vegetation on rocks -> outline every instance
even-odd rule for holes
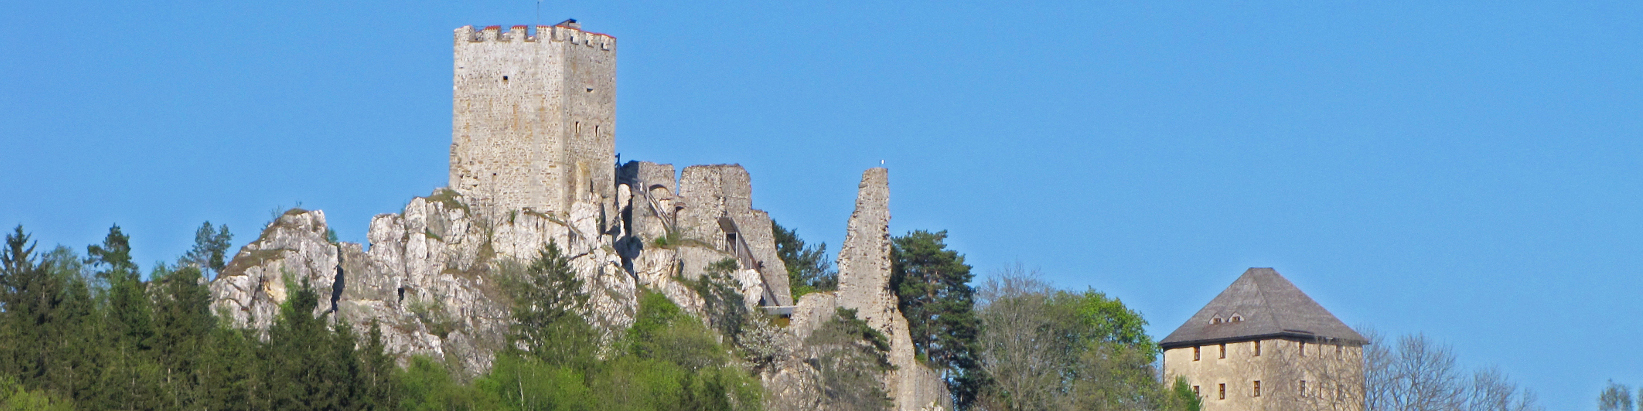
[[[826,243],[808,244],[798,236],[796,230],[784,227],[772,220],[772,233],[778,256],[786,266],[792,297],[796,301],[805,294],[821,291],[837,290],[837,274],[829,260]]]
[[[737,261],[729,258],[710,265],[698,279],[676,279],[701,298],[700,313],[685,310],[661,293],[640,287],[632,326],[611,330],[589,325],[589,291],[558,244],[549,243],[528,262],[499,261],[497,298],[506,298],[512,316],[505,343],[483,375],[460,375],[443,359],[420,356],[400,359],[387,351],[379,325],[360,330],[316,310],[323,296],[305,281],[284,284],[289,293],[265,332],[230,327],[214,311],[203,277],[231,269],[224,260],[231,237],[226,226],[205,224],[197,231],[196,245],[174,263],[156,263],[145,275],[131,258],[130,239],[117,225],[82,254],[61,245],[43,253],[20,226],[7,235],[0,251],[0,409],[307,409],[758,410],[764,406],[763,376],[795,358],[811,369],[820,409],[885,409],[892,405],[882,378],[896,367],[889,361],[890,340],[850,310],[839,309],[798,342],[761,310],[750,309],[736,284]],[[1141,314],[1102,292],[1059,290],[1018,265],[976,282],[962,255],[946,246],[946,232],[915,231],[892,238],[892,287],[919,357],[945,378],[959,410],[1198,410],[1201,402],[1184,380],[1160,380],[1156,363],[1159,353]],[[1534,396],[1491,368],[1463,376],[1448,348],[1417,335],[1384,344],[1379,338],[1365,350],[1366,410],[1406,409],[1423,400],[1468,409],[1538,410]],[[790,230],[775,226],[794,283],[814,290],[837,286],[822,245],[808,246]],[[439,301],[407,301],[432,333],[449,319]],[[1602,409],[1633,410],[1630,388],[1613,383],[1600,399]]]

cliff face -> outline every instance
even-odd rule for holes
[[[507,293],[498,284],[504,271],[520,268],[550,241],[562,247],[581,278],[590,302],[585,317],[611,339],[631,325],[637,306],[638,286],[657,290],[690,313],[702,315],[703,299],[679,280],[701,276],[707,265],[732,258],[740,268],[733,273],[749,307],[792,306],[785,268],[776,256],[768,215],[751,207],[751,186],[746,171],[737,165],[690,166],[676,182],[671,165],[632,162],[618,169],[614,216],[594,201],[577,202],[566,212],[519,211],[474,215],[457,192],[441,189],[429,196],[414,198],[401,213],[373,217],[368,234],[369,244],[329,243],[323,211],[291,210],[269,224],[258,239],[244,247],[211,286],[219,312],[237,326],[266,330],[291,287],[305,281],[329,299],[315,313],[366,331],[374,321],[380,325],[388,350],[403,360],[412,355],[428,355],[456,365],[459,372],[472,376],[489,370],[493,354],[503,347],[510,318]],[[774,337],[775,363],[761,371],[771,409],[814,408],[824,400],[803,339],[839,307],[855,309],[862,320],[891,338],[890,360],[897,368],[883,376],[884,386],[900,410],[951,408],[942,380],[914,358],[906,320],[896,308],[896,297],[889,291],[890,251],[887,171],[873,168],[864,175],[847,239],[839,257],[840,291],[809,294],[792,309],[791,324]]]

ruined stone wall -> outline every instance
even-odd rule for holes
[[[666,235],[668,222],[662,219],[673,217],[669,214],[673,211],[676,184],[674,168],[671,164],[661,164],[633,161],[622,166],[619,171],[618,184],[628,186],[632,196],[629,208],[621,211],[627,233],[643,243],[647,242]]]
[[[678,184],[678,194],[685,206],[677,212],[678,230],[684,238],[702,241],[721,250],[730,249],[723,226],[719,222],[719,217],[727,217],[734,221],[741,237],[759,266],[744,268],[756,269],[761,273],[763,281],[769,285],[775,300],[770,304],[785,306],[793,305],[785,265],[776,253],[771,222],[766,212],[751,208],[751,179],[746,170],[737,164],[725,165],[702,165],[686,167]]]
[[[898,308],[898,299],[889,286],[891,271],[891,239],[888,226],[890,220],[888,174],[886,168],[873,168],[864,172],[859,188],[856,208],[849,221],[847,235],[838,257],[839,288],[836,294],[837,306],[856,310],[857,317],[886,335],[890,342],[889,360],[896,368],[885,376],[886,391],[894,398],[897,410],[931,409],[936,406],[951,410],[950,397],[944,382],[930,369],[917,360],[907,321]],[[828,306],[819,302],[801,304],[801,308]],[[815,313],[801,313],[796,310],[794,316],[816,317]]]
[[[505,32],[495,25],[477,32],[469,25],[454,31],[453,123],[449,187],[466,196],[479,215],[502,216],[509,211],[526,208],[556,216],[568,214],[574,201],[588,201],[609,214],[614,196],[615,39],[607,35],[583,32],[573,21],[554,26],[537,26],[536,36],[529,35],[525,26],[515,26]]]

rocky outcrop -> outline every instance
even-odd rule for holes
[[[412,200],[400,213],[378,215],[371,221],[367,244],[329,242],[323,211],[291,210],[270,223],[257,239],[243,248],[211,286],[218,310],[236,326],[266,330],[291,289],[305,281],[323,295],[315,313],[363,330],[379,325],[388,350],[403,359],[424,354],[454,365],[461,374],[472,376],[489,369],[494,353],[504,347],[510,317],[503,275],[522,268],[549,242],[560,246],[581,278],[590,303],[584,315],[610,339],[632,324],[639,288],[644,287],[663,293],[687,312],[702,314],[704,302],[683,280],[699,278],[710,264],[730,259],[739,265],[733,273],[748,306],[793,306],[789,326],[770,338],[777,351],[772,362],[759,370],[767,391],[767,407],[774,409],[813,409],[825,406],[813,350],[803,346],[808,335],[841,308],[855,309],[860,318],[890,338],[889,360],[896,367],[881,379],[898,410],[951,408],[943,382],[915,358],[906,322],[889,287],[890,250],[887,171],[870,169],[864,175],[839,261],[839,291],[808,294],[794,305],[787,289],[785,268],[776,255],[768,215],[752,207],[747,172],[734,165],[689,167],[680,182],[672,180],[672,165],[630,163],[619,170],[615,219],[593,201],[576,203],[566,212],[548,213],[525,209],[482,218],[471,213],[461,194],[445,189]]]
[[[211,286],[217,307],[237,326],[266,330],[292,287],[306,281],[323,295],[315,315],[329,315],[362,331],[378,323],[389,351],[404,358],[417,354],[441,358],[469,376],[488,370],[493,352],[503,347],[509,319],[508,300],[500,282],[505,271],[521,269],[551,241],[563,250],[582,279],[589,302],[586,318],[610,338],[628,327],[637,308],[637,287],[655,288],[691,313],[701,313],[703,299],[678,279],[699,277],[708,265],[731,258],[740,264],[730,275],[738,281],[749,307],[789,300],[784,269],[774,252],[768,216],[750,207],[746,174],[739,166],[714,166],[687,173],[694,176],[731,176],[728,185],[722,177],[704,178],[721,183],[688,185],[694,198],[672,192],[671,166],[645,163],[616,190],[620,219],[605,213],[596,200],[576,202],[566,212],[550,213],[527,209],[475,216],[458,192],[442,189],[427,197],[414,198],[401,213],[375,216],[368,232],[369,245],[329,242],[323,211],[291,210],[270,223],[259,238],[243,248]],[[725,232],[719,215],[764,232],[739,241],[756,260],[740,259],[725,239]],[[778,273],[780,288],[769,286]]]
[[[429,355],[457,365],[469,376],[488,369],[493,352],[503,347],[509,319],[508,300],[500,282],[504,270],[520,269],[550,241],[562,247],[582,279],[590,302],[586,317],[609,334],[630,326],[635,308],[636,283],[597,228],[597,214],[591,204],[571,209],[569,221],[523,209],[495,222],[474,218],[458,194],[442,189],[425,198],[414,198],[400,214],[383,214],[373,218],[368,235],[370,247],[352,243],[328,243],[323,211],[291,210],[272,222],[259,238],[241,250],[227,269],[211,285],[218,309],[236,326],[266,329],[289,292],[287,287],[305,279],[324,296],[316,315],[330,315],[363,331],[377,322],[389,351],[404,358],[414,354]]]

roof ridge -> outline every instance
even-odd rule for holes
[[[1255,284],[1256,292],[1260,299],[1258,306],[1279,330],[1285,330],[1283,323],[1279,321],[1278,317],[1274,313],[1275,311],[1267,297],[1265,291],[1265,287],[1263,287],[1258,279],[1254,278],[1255,273],[1250,272],[1251,280]]]

